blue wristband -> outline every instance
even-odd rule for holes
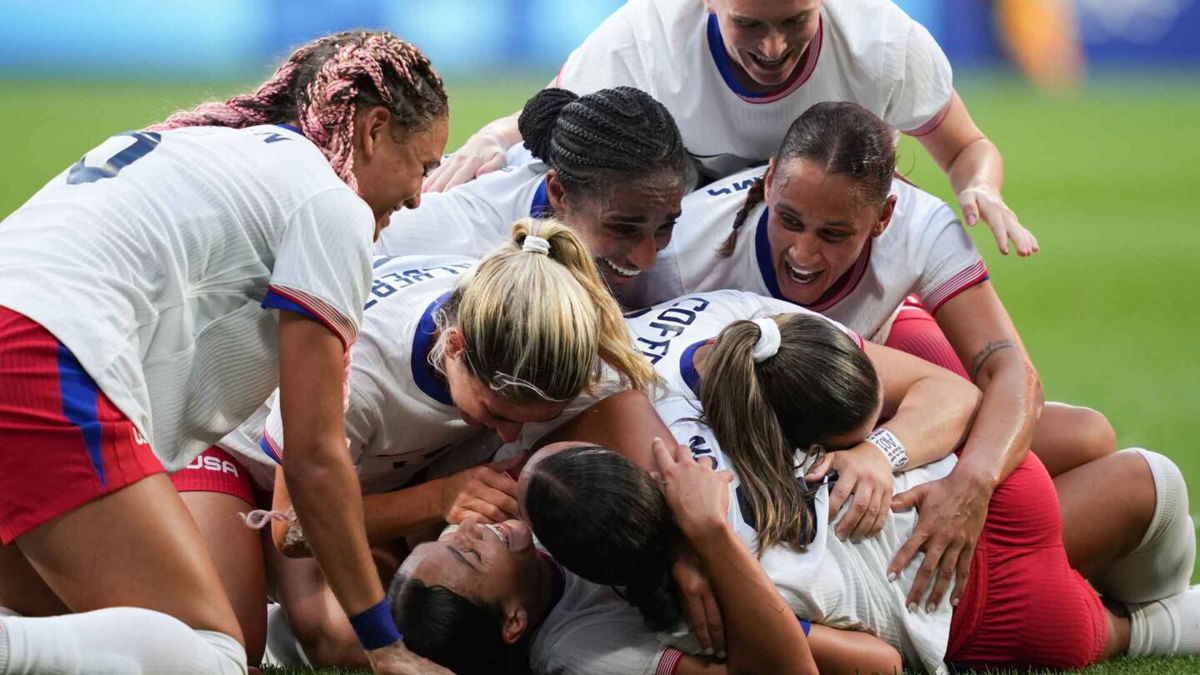
[[[370,608],[349,618],[350,623],[364,650],[372,650],[388,646],[403,639],[395,624],[387,600],[385,599]]]

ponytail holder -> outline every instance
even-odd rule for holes
[[[755,363],[760,363],[776,355],[781,344],[781,335],[777,324],[773,319],[769,318],[759,318],[751,320],[760,328],[760,335],[752,351],[752,358]]]
[[[544,255],[548,255],[550,251],[550,242],[547,240],[538,236],[530,234],[525,237],[522,247],[522,251],[530,251]]]

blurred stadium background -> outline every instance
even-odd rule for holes
[[[899,0],[902,6],[931,29],[955,66],[955,82],[980,127],[1000,146],[1007,164],[1006,200],[1040,239],[1042,252],[1027,260],[1001,257],[985,227],[973,231],[998,287],[1041,374],[1047,398],[1095,407],[1110,416],[1122,446],[1144,445],[1173,456],[1190,478],[1193,511],[1200,514],[1200,462],[1196,426],[1200,411],[1200,286],[1193,275],[1200,265],[1200,43],[1200,0],[1076,0],[1074,6],[1088,73],[1080,84],[1052,94],[1032,86],[1007,62],[996,32],[997,6],[984,0]],[[43,183],[111,133],[142,126],[207,98],[226,97],[258,82],[291,47],[330,30],[364,26],[387,28],[421,46],[451,85],[452,149],[486,121],[515,109],[553,74],[570,49],[621,2],[612,0],[149,0],[0,0],[0,218],[16,208]],[[918,145],[903,141],[900,168],[926,188],[950,200],[947,182]],[[1010,3],[1012,12],[1035,12],[1038,1]]]

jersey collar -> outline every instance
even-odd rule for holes
[[[530,216],[534,218],[545,218],[553,215],[553,208],[549,202],[547,192],[548,175],[540,183],[533,197],[530,209]]]
[[[430,364],[427,357],[437,330],[435,315],[436,311],[449,299],[451,293],[447,292],[432,302],[421,316],[413,340],[413,346],[411,352],[411,371],[415,383],[422,392],[434,400],[444,405],[454,407],[454,403],[450,393]]]
[[[823,39],[823,16],[818,14],[818,29],[791,78],[774,91],[763,93],[756,93],[749,90],[737,80],[733,65],[726,50],[716,15],[709,12],[707,16],[707,40],[710,52],[716,66],[727,87],[745,101],[758,104],[772,103],[788,96],[805,83],[811,76],[819,60]]]
[[[304,133],[300,129],[293,125],[285,123],[277,123],[275,126],[291,131],[300,135],[304,137]]]
[[[685,383],[693,393],[698,400],[700,396],[700,376],[694,365],[694,360],[696,352],[700,347],[710,342],[709,338],[695,342],[684,350],[680,357],[680,374]]]
[[[806,305],[794,303],[816,312],[823,312],[837,304],[854,290],[864,275],[869,265],[874,239],[868,239],[858,259],[816,302]],[[768,231],[769,208],[764,208],[758,223],[755,236],[756,260],[765,286],[772,297],[789,302],[793,302],[781,294],[771,254]]]

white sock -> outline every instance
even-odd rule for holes
[[[1140,453],[1148,464],[1153,477],[1156,493],[1155,509],[1151,522],[1141,542],[1133,551],[1090,580],[1104,598],[1123,602],[1142,603],[1173,596],[1187,589],[1194,566],[1196,554],[1196,534],[1194,524],[1189,514],[1187,485],[1177,465],[1164,455],[1139,448],[1124,451]]]
[[[194,630],[170,615],[142,608],[116,607],[77,614],[40,618],[0,617],[0,674],[7,675],[208,675],[247,675],[247,662],[244,647],[230,636],[214,631]]]
[[[291,627],[286,612],[281,605],[272,603],[268,606],[266,646],[264,657],[264,664],[279,667],[308,667],[312,665],[304,653],[302,646]]]
[[[1159,655],[1168,656],[1200,654],[1200,584],[1166,599],[1139,605],[1130,605],[1131,634],[1129,652],[1131,656]]]

